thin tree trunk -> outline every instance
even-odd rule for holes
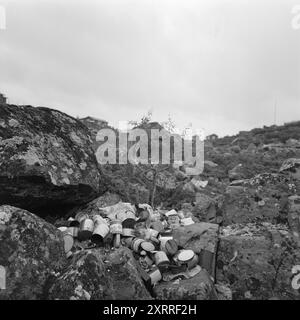
[[[150,204],[152,208],[154,208],[154,204],[155,198],[157,184],[156,186],[157,175],[157,172],[158,171],[154,170],[153,181],[152,187],[151,202]]]

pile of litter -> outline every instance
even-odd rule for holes
[[[199,263],[199,256],[192,250],[187,250],[178,246],[178,244],[173,237],[173,231],[178,228],[192,225],[194,222],[192,213],[187,210],[177,212],[176,210],[158,210],[154,211],[148,204],[132,205],[129,203],[120,202],[114,205],[100,209],[101,214],[87,214],[80,212],[74,217],[69,218],[63,225],[58,228],[63,234],[66,255],[69,259],[78,252],[82,250],[86,250],[99,247],[109,250],[123,246],[130,248],[137,262],[137,267],[143,279],[148,286],[152,287],[160,281],[177,281],[180,279],[188,279],[198,274],[201,270]]]

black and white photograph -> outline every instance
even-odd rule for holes
[[[213,300],[209,310],[218,309],[218,301],[238,301],[300,300],[300,0],[0,0],[0,313],[9,301],[38,301],[40,305],[46,300],[42,313],[54,312],[50,301],[69,303],[67,318],[75,319],[75,306],[88,317],[88,306],[97,310],[95,319],[162,315],[200,317],[206,301]],[[33,304],[28,309],[31,315],[38,314]],[[10,311],[19,309],[10,305]]]

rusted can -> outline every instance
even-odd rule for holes
[[[93,233],[91,239],[94,243],[98,244],[102,243],[104,239],[109,233],[109,226],[105,223],[97,223],[95,229],[94,227]]]
[[[148,274],[150,278],[152,286],[153,285],[154,285],[159,282],[162,279],[162,275],[158,267],[154,266],[150,271]]]
[[[161,251],[167,252],[165,253],[170,256],[174,256],[177,252],[178,251],[178,247],[177,243],[173,238],[165,237],[161,237],[160,240],[160,247]]]
[[[80,222],[80,230],[79,228],[78,238],[82,240],[86,240],[90,239],[93,233],[94,229],[94,224],[93,220],[89,219],[85,219]]]
[[[169,259],[164,251],[158,251],[154,254],[154,258],[156,266],[161,267],[168,266],[170,263]]]

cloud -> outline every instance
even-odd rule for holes
[[[161,121],[166,120],[169,114],[181,128],[192,121],[194,127],[204,128],[209,133],[215,132],[221,135],[230,134],[260,126],[274,123],[274,107],[277,103],[277,123],[300,119],[299,63],[300,43],[300,32],[291,28],[291,9],[296,1],[280,0],[223,0],[198,1],[194,0],[81,0],[11,0],[2,1],[6,8],[7,18],[7,30],[0,32],[0,87],[9,97],[11,102],[46,106],[56,108],[75,116],[96,116],[115,123],[120,120],[138,119],[151,108],[154,112],[154,117]]]

